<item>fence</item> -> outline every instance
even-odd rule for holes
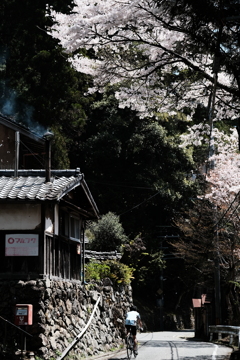
[[[222,335],[224,334],[228,336],[229,336],[229,344],[231,345],[233,342],[233,338],[234,336],[237,337],[237,345],[239,348],[240,340],[240,327],[236,326],[220,325],[215,325],[217,326],[210,325],[209,328],[210,337],[210,341],[214,340],[213,339],[213,334],[216,333],[218,334],[218,340],[220,340],[222,339]]]

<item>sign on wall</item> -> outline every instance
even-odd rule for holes
[[[38,256],[39,239],[39,235],[37,234],[6,234],[5,237],[5,256]]]

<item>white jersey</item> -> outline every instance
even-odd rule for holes
[[[125,321],[125,325],[127,325],[136,326],[137,324],[137,320],[140,319],[140,314],[136,311],[131,311],[127,313]]]

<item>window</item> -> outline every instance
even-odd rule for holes
[[[70,216],[70,238],[71,238],[75,239],[80,240],[80,220],[72,216]]]
[[[63,227],[61,230],[61,233],[65,236],[69,237],[71,239],[76,241],[80,241],[80,231],[81,225],[80,227],[81,221],[79,217],[73,215],[66,212],[62,212],[61,220]]]

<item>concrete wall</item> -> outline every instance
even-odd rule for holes
[[[124,316],[132,300],[132,290],[130,286],[125,286],[113,287],[110,279],[105,279],[104,281],[93,284],[82,285],[78,282],[41,280],[24,282],[23,281],[13,282],[0,282],[0,316],[12,322],[14,321],[14,314],[15,304],[33,304],[33,325],[22,327],[24,330],[33,335],[33,337],[27,337],[26,350],[32,352],[41,359],[57,358],[69,345],[84,328],[88,321],[91,315],[99,293],[101,298],[92,322],[88,329],[84,335],[69,354],[73,360],[93,355],[99,354],[104,351],[108,351],[119,346],[123,343],[124,333]],[[16,343],[20,347],[20,336],[15,328],[9,324],[5,323],[5,327],[0,325],[0,336],[4,346],[12,351],[16,351]]]

